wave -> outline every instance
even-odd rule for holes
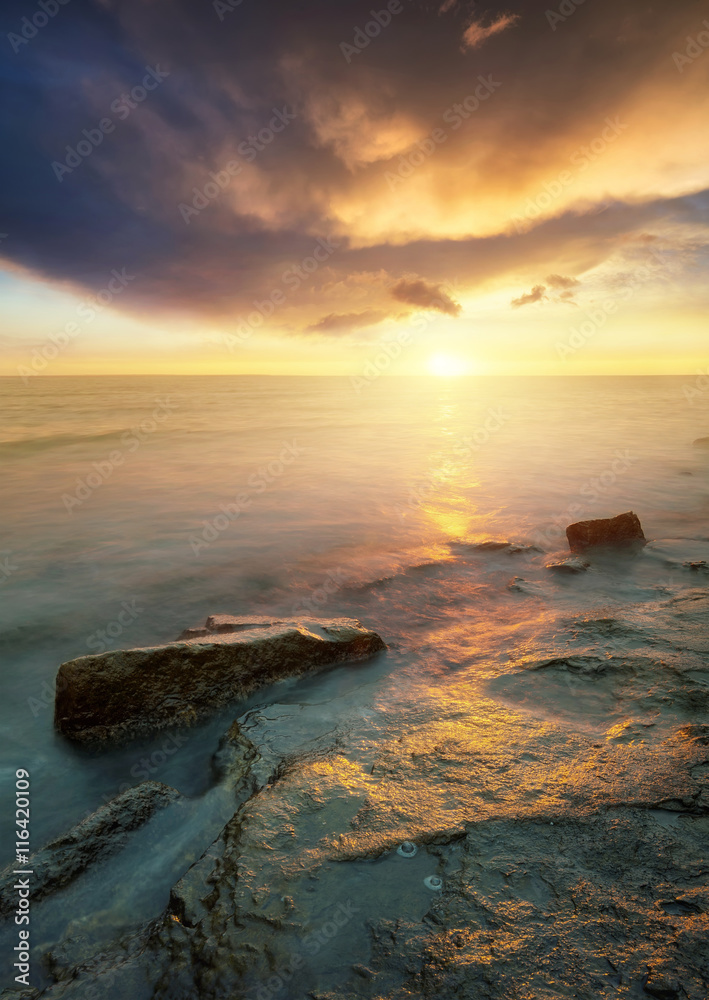
[[[544,551],[537,546],[529,544],[518,543],[507,541],[494,541],[493,540],[475,543],[453,542],[449,544],[450,551],[457,554],[463,554],[467,552],[493,553],[500,552],[504,552],[511,555],[541,553]]]
[[[129,428],[122,428],[118,430],[94,434],[81,435],[77,434],[58,434],[7,441],[0,441],[0,455],[6,455],[12,457],[21,457],[41,451],[67,447],[79,444],[109,439],[118,440],[127,432],[129,432]]]
[[[511,542],[490,542],[479,543],[461,543],[455,542],[447,543],[446,547],[450,553],[450,558],[429,559],[414,561],[404,561],[392,571],[375,577],[348,584],[344,589],[353,593],[365,593],[389,587],[393,584],[421,577],[437,577],[447,573],[454,573],[458,569],[470,564],[466,558],[471,552],[485,556],[491,556],[501,553],[505,555],[533,555],[543,552],[537,546]]]

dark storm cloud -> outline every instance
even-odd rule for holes
[[[531,152],[575,135],[583,122],[601,121],[668,59],[672,37],[682,37],[696,12],[690,0],[650,10],[645,3],[604,0],[582,7],[554,32],[537,3],[491,4],[471,18],[470,5],[412,1],[348,63],[341,50],[370,19],[371,3],[306,0],[296,5],[284,0],[245,0],[227,13],[202,0],[73,0],[15,52],[7,38],[35,8],[12,0],[2,9],[2,73],[8,97],[1,114],[5,154],[0,165],[0,230],[13,234],[0,248],[12,262],[46,279],[90,290],[103,287],[107,272],[124,266],[137,276],[119,307],[227,315],[282,282],[285,271],[312,254],[317,238],[333,236],[339,249],[309,281],[312,292],[343,274],[385,271],[402,291],[413,273],[427,286],[454,279],[473,286],[524,261],[531,251],[553,268],[565,246],[575,272],[600,260],[624,234],[666,218],[706,213],[706,197],[640,204],[616,204],[595,219],[567,212],[523,234],[464,239],[354,240],[331,210],[335,200],[352,200],[359,219],[389,196],[379,177],[413,135],[427,133],[453,103],[465,97],[478,74],[491,73],[504,82],[499,94],[477,111],[472,142],[482,186],[508,186],[536,165]],[[441,161],[462,154],[462,128],[437,155]],[[142,96],[143,78],[153,69],[167,74],[158,87]],[[291,108],[294,120],[268,138],[275,114]],[[222,183],[229,162],[239,163],[239,176]],[[179,205],[200,206],[186,219]],[[113,128],[103,134],[100,123],[108,118]]]

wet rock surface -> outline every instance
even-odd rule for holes
[[[570,550],[575,553],[583,553],[592,548],[614,548],[634,546],[639,547],[645,544],[646,540],[639,518],[631,511],[612,518],[581,521],[568,526],[566,532]]]
[[[546,568],[551,571],[570,575],[574,575],[585,572],[589,569],[591,564],[587,561],[578,557],[572,557],[560,561],[547,564]]]
[[[408,995],[449,998],[467,994],[497,1000],[519,997],[642,997],[643,978],[651,967],[658,983],[674,976],[692,1000],[701,1000],[709,968],[700,944],[708,929],[709,881],[700,844],[709,832],[709,727],[688,725],[667,742],[632,745],[578,739],[559,762],[558,747],[564,735],[537,724],[528,740],[520,724],[490,708],[487,721],[477,712],[457,734],[438,723],[378,749],[373,770],[352,759],[326,731],[304,744],[304,729],[316,730],[315,711],[300,719],[291,706],[240,720],[237,739],[268,743],[289,716],[299,722],[279,771],[239,809],[215,843],[174,889],[164,916],[49,991],[46,996],[79,998],[93,981],[106,996],[220,1000],[267,990],[275,996],[400,998]],[[397,849],[405,829],[419,848],[413,857],[402,856]],[[443,880],[440,892],[426,886],[431,877]]]
[[[197,636],[162,646],[109,652],[84,657],[61,664],[56,681],[55,724],[64,735],[81,742],[121,741],[174,725],[190,725],[217,709],[277,680],[334,664],[365,659],[387,648],[381,638],[353,619],[278,621],[212,616]]]
[[[65,834],[31,856],[27,868],[33,873],[30,879],[31,903],[63,888],[92,866],[97,865],[124,846],[130,833],[148,822],[157,811],[166,807],[180,798],[180,792],[159,782],[147,781],[121,794],[97,810]],[[17,906],[17,893],[12,889],[18,877],[8,869],[0,873],[0,918],[7,918]],[[21,866],[11,865],[12,870]]]
[[[507,553],[501,552],[495,579],[503,600],[492,623],[482,588],[452,595],[449,578],[438,581],[435,570],[391,581],[389,591],[419,589],[427,596],[428,619],[410,623],[384,659],[300,682],[287,701],[250,707],[213,747],[214,793],[231,803],[225,823],[170,885],[158,916],[73,953],[67,944],[55,947],[43,998],[61,1000],[230,1000],[235,997],[276,1000],[403,1000],[408,997],[489,1000],[644,1000],[651,995],[706,1000],[708,989],[709,878],[704,847],[709,831],[709,596],[696,588],[668,600],[654,556],[636,563],[652,580],[625,599],[627,559],[594,607],[594,581],[609,569],[599,564],[569,584],[528,561],[524,575],[545,597],[553,587],[562,595],[552,615],[547,600],[508,591]],[[574,595],[589,587],[583,606]],[[416,641],[415,654],[398,647]]]
[[[434,848],[445,889],[420,922],[403,915],[395,921],[370,922],[374,979],[369,990],[352,977],[345,990],[313,995],[334,998],[420,996],[425,998],[474,997],[484,1000],[519,997],[552,1000],[559,998],[638,997],[671,987],[678,997],[702,998],[709,976],[709,962],[701,941],[707,929],[709,899],[698,840],[709,831],[709,818],[623,808],[579,821],[480,823],[456,844]]]

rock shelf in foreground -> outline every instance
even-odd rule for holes
[[[65,736],[81,742],[116,741],[145,735],[167,727],[190,725],[219,708],[275,681],[339,663],[366,659],[387,648],[380,636],[353,619],[269,621],[261,618],[220,615],[209,618],[204,628],[189,630],[176,642],[154,647],[114,651],[81,657],[60,665],[56,684],[55,725]]]

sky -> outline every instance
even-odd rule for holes
[[[4,87],[0,173],[0,374],[29,379],[46,375],[119,374],[497,375],[685,374],[707,369],[709,185],[709,5],[691,0],[649,4],[638,0],[569,0],[480,4],[464,0],[214,0],[5,0],[0,18],[0,61]]]

